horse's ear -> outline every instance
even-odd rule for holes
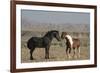
[[[62,34],[64,33],[63,31]]]
[[[62,32],[61,37],[63,40],[64,38],[64,32]]]
[[[67,32],[62,32],[62,34],[67,35]]]
[[[67,35],[67,32],[65,32],[65,35]]]

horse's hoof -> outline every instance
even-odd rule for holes
[[[30,60],[34,60],[34,58],[30,58]]]
[[[49,59],[49,57],[45,57],[45,59]]]
[[[50,58],[46,58],[44,59],[48,59]]]
[[[34,59],[29,59],[32,60]]]

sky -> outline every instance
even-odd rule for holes
[[[21,15],[22,19],[26,19],[27,21],[36,22],[43,23],[47,23],[62,24],[68,23],[73,24],[90,24],[90,14],[88,13],[84,13],[80,12],[82,13],[78,12],[64,12],[58,11],[60,12],[53,11],[49,11],[35,10],[21,10]]]

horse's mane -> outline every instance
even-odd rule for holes
[[[50,30],[52,31],[48,31],[44,36],[45,37],[46,36],[50,36],[53,32],[57,32],[58,34],[58,31],[56,30]]]

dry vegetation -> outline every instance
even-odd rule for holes
[[[45,49],[43,48],[36,48],[34,52],[33,53],[33,58],[34,56],[35,60],[30,60],[30,55],[29,50],[26,45],[27,40],[31,37],[34,36],[42,37],[45,33],[46,34],[47,31],[45,29],[45,31],[43,30],[42,32],[42,29],[39,29],[37,32],[35,29],[31,30],[30,29],[28,30],[22,29],[21,36],[21,61],[22,63],[31,62],[36,62],[51,61],[63,61],[67,60],[65,61],[70,60],[84,60],[89,59],[90,55],[89,56],[90,52],[89,44],[90,46],[89,41],[89,32],[86,30],[82,31],[84,30],[80,31],[75,31],[75,29],[74,27],[72,31],[71,29],[71,32],[69,32],[70,30],[69,31],[64,29],[62,29],[58,28],[60,29],[55,28],[60,31],[60,35],[62,31],[66,31],[73,37],[79,38],[81,42],[81,46],[80,47],[81,51],[81,55],[80,58],[75,59],[75,58],[68,59],[66,55],[65,48],[66,50],[65,41],[66,40],[61,40],[63,41],[59,42],[55,39],[53,39],[52,44],[50,47],[50,59],[46,59],[44,58],[45,56]],[[37,28],[38,30],[38,27]],[[52,31],[52,28],[51,29]]]

